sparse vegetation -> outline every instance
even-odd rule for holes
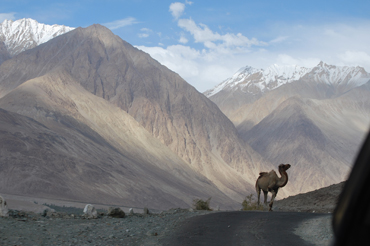
[[[210,203],[211,197],[209,198],[205,201],[201,199],[194,199],[193,202],[193,208],[196,210],[203,210],[212,211],[212,209],[210,207]]]
[[[253,200],[253,194],[251,194],[247,196],[246,197],[242,203],[242,209],[243,211],[256,210],[263,210],[263,205],[258,205],[256,201]]]

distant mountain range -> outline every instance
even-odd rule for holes
[[[109,203],[140,207],[146,206],[159,209],[177,206],[190,206],[193,198],[212,199],[212,204],[227,208],[238,208],[247,193],[254,192],[254,183],[259,171],[274,168],[269,162],[265,160],[238,136],[236,128],[217,106],[174,73],[154,60],[147,54],[135,48],[101,25],[94,25],[87,28],[77,28],[33,48],[24,51],[4,61],[0,66],[0,139],[3,139],[0,151],[0,192],[68,199],[90,202]]]
[[[290,181],[292,185],[284,189],[295,189],[295,192],[303,192],[340,182],[346,178],[363,137],[370,127],[370,75],[361,67],[352,67],[329,65],[322,62],[310,69],[297,66],[283,66],[273,65],[265,70],[246,67],[241,69],[231,77],[205,93],[231,120],[237,128],[238,134],[262,156],[273,163],[283,163],[288,162],[292,164]]]
[[[309,80],[338,87],[346,85],[347,89],[362,85],[368,82],[370,78],[370,74],[365,71],[363,67],[353,67],[329,65],[321,61],[317,66],[310,68],[301,67],[296,65],[288,65],[280,66],[275,64],[265,69],[256,69],[249,66],[242,68],[230,78],[221,83],[214,88],[203,93],[208,97],[213,96],[223,90],[237,90],[254,95],[264,93],[275,89],[283,85],[300,80]]]

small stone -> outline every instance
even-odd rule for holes
[[[145,234],[148,236],[156,236],[159,234],[157,232],[150,230],[152,231],[149,231]]]
[[[114,217],[117,218],[123,218],[125,217],[125,213],[124,212],[121,208],[117,208],[109,207],[108,212],[108,216]]]
[[[134,212],[133,208],[130,208],[129,210],[129,214],[132,215],[134,214]]]

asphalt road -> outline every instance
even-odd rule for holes
[[[304,220],[316,218],[325,214],[300,213],[296,212],[258,212],[236,211],[234,212],[219,212],[191,218],[185,221],[181,227],[177,229],[171,237],[162,241],[163,245],[174,245],[185,246],[208,245],[217,246],[238,245],[258,246],[267,245],[282,246],[297,245],[301,246],[306,245],[312,245],[293,233],[294,229]]]

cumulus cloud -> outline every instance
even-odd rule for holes
[[[199,50],[186,45],[172,45],[167,47],[154,47],[138,46],[136,47],[148,53],[159,62],[177,73],[201,92],[211,88],[229,77],[239,69],[239,68],[248,64],[245,58],[245,53],[236,53],[232,54],[220,52],[219,50],[209,50],[203,49]]]
[[[14,12],[10,12],[12,13],[0,13],[0,22],[3,22],[5,20],[13,20],[15,19],[15,15],[16,13]]]
[[[267,43],[259,41],[254,38],[250,39],[246,37],[240,33],[235,34],[231,33],[227,33],[222,35],[218,33],[211,30],[207,25],[203,24],[197,24],[191,19],[180,19],[178,22],[178,26],[189,32],[193,36],[195,43],[203,43],[206,48],[213,49],[225,47],[249,47],[252,45],[267,45]]]
[[[169,10],[174,18],[177,19],[182,15],[185,9],[185,5],[184,3],[176,2],[175,3],[171,3],[170,8],[169,6]]]
[[[171,14],[177,21],[177,26],[185,32],[180,33],[178,41],[181,44],[158,47],[152,47],[138,46],[161,63],[179,74],[188,82],[202,92],[215,86],[231,76],[242,67],[247,66],[264,69],[273,64],[284,65],[297,65],[307,67],[316,66],[321,60],[329,64],[338,65],[362,66],[370,73],[370,34],[369,30],[370,20],[355,20],[345,23],[307,23],[303,24],[285,23],[272,24],[261,31],[253,33],[256,37],[263,36],[265,40],[249,37],[243,33],[237,33],[216,31],[205,24],[198,23],[191,18],[181,18],[188,2],[171,4],[170,9]]]
[[[112,30],[118,29],[127,26],[132,25],[138,23],[136,19],[132,17],[127,17],[129,18],[122,19],[107,23],[104,23],[103,25]]]

